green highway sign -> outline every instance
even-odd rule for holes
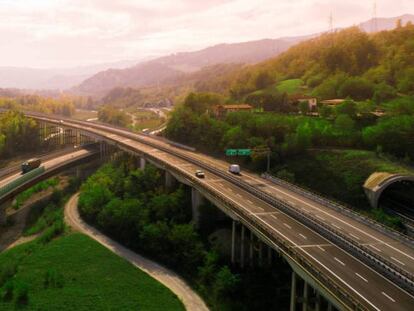
[[[238,150],[236,149],[227,149],[226,152],[226,156],[236,156],[238,154]]]
[[[241,156],[250,156],[251,154],[251,150],[249,149],[238,149],[238,155]]]
[[[251,154],[251,149],[227,149],[226,152],[226,156],[250,156]]]

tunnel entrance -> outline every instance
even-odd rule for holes
[[[414,181],[402,180],[389,185],[382,193],[379,198],[379,202],[378,206],[383,208],[388,209],[399,215],[403,218],[408,218],[412,221],[414,221]]]

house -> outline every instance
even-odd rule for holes
[[[346,100],[344,99],[331,99],[329,100],[325,100],[321,101],[321,104],[331,107],[334,107],[341,104]]]
[[[213,114],[218,118],[221,118],[226,116],[228,112],[233,112],[246,111],[251,112],[253,109],[253,107],[247,104],[230,104],[228,105],[219,105],[215,106],[213,110]]]
[[[308,104],[309,111],[313,111],[316,110],[317,104],[317,98],[305,95],[299,94],[294,94],[289,97],[289,100],[291,104],[297,106],[302,102],[307,102]]]

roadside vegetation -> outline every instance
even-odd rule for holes
[[[182,186],[168,190],[164,188],[161,172],[152,166],[147,166],[145,170],[138,170],[135,165],[136,161],[132,158],[105,165],[93,175],[82,185],[79,206],[81,215],[85,220],[126,246],[167,266],[180,273],[204,298],[213,310],[267,310],[288,305],[289,290],[288,285],[289,276],[288,269],[273,270],[264,267],[241,271],[234,267],[230,267],[226,260],[209,240],[206,232],[196,229],[191,220],[190,190]],[[280,295],[274,296],[277,291]],[[281,267],[285,263],[280,262]],[[263,298],[257,299],[258,295]]]
[[[24,236],[40,234],[35,240],[15,247],[0,254],[0,310],[13,310],[20,309],[27,310],[101,310],[105,309],[118,310],[135,310],[139,309],[148,310],[184,310],[182,303],[171,291],[146,274],[85,235],[70,232],[65,226],[63,216],[63,207],[70,195],[76,191],[78,184],[75,179],[71,179],[68,187],[63,191],[55,189],[50,199],[36,203],[26,225]]]
[[[55,188],[59,183],[59,179],[58,177],[54,177],[44,181],[42,181],[38,183],[32,187],[24,191],[16,196],[14,201],[12,207],[17,210],[18,209],[29,199],[34,195],[37,193],[41,192],[50,188]]]

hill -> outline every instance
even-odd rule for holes
[[[221,44],[198,51],[173,54],[146,62],[127,69],[115,70],[108,70],[97,74],[86,80],[78,86],[72,89],[73,92],[85,95],[96,95],[101,96],[113,88],[118,87],[149,88],[156,85],[157,89],[150,92],[152,97],[159,92],[159,86],[166,88],[156,100],[163,100],[162,96],[173,93],[167,89],[171,86],[190,89],[195,85],[201,86],[201,91],[222,91],[222,86],[217,89],[211,87],[212,81],[205,78],[205,74],[211,72],[211,69],[220,64],[238,64],[253,65],[275,57],[301,42],[318,38],[320,34],[313,35],[274,39],[268,39],[241,43]],[[409,21],[414,21],[414,15],[408,15],[390,18],[382,18],[361,23],[357,27],[364,31],[370,32],[375,23],[377,30],[387,30],[395,26],[397,20],[401,19],[404,24]],[[216,76],[223,86],[230,83],[221,76]],[[229,68],[225,69],[227,75]]]
[[[275,39],[268,39],[241,43],[227,44],[221,44],[198,51],[177,53],[139,64],[133,67],[119,70],[109,70],[98,73],[86,80],[76,87],[72,89],[73,92],[88,95],[101,95],[113,88],[118,87],[146,87],[158,84],[164,85],[182,76],[187,73],[193,73],[205,67],[209,67],[218,64],[225,64],[236,63],[251,64],[259,62],[275,56],[286,50],[293,45],[308,38],[308,36],[298,37]]]
[[[414,87],[412,82],[414,78],[414,26],[410,21],[405,25],[401,22],[398,27],[390,31],[383,31],[372,34],[368,34],[355,27],[324,34],[316,38],[300,43],[278,57],[244,69],[238,72],[231,78],[233,82],[228,92],[235,99],[241,100],[250,94],[262,89],[267,89],[276,83],[288,79],[300,79],[305,82],[306,93],[322,99],[351,97],[356,100],[374,99],[377,103],[395,97],[399,94],[414,94]]]

